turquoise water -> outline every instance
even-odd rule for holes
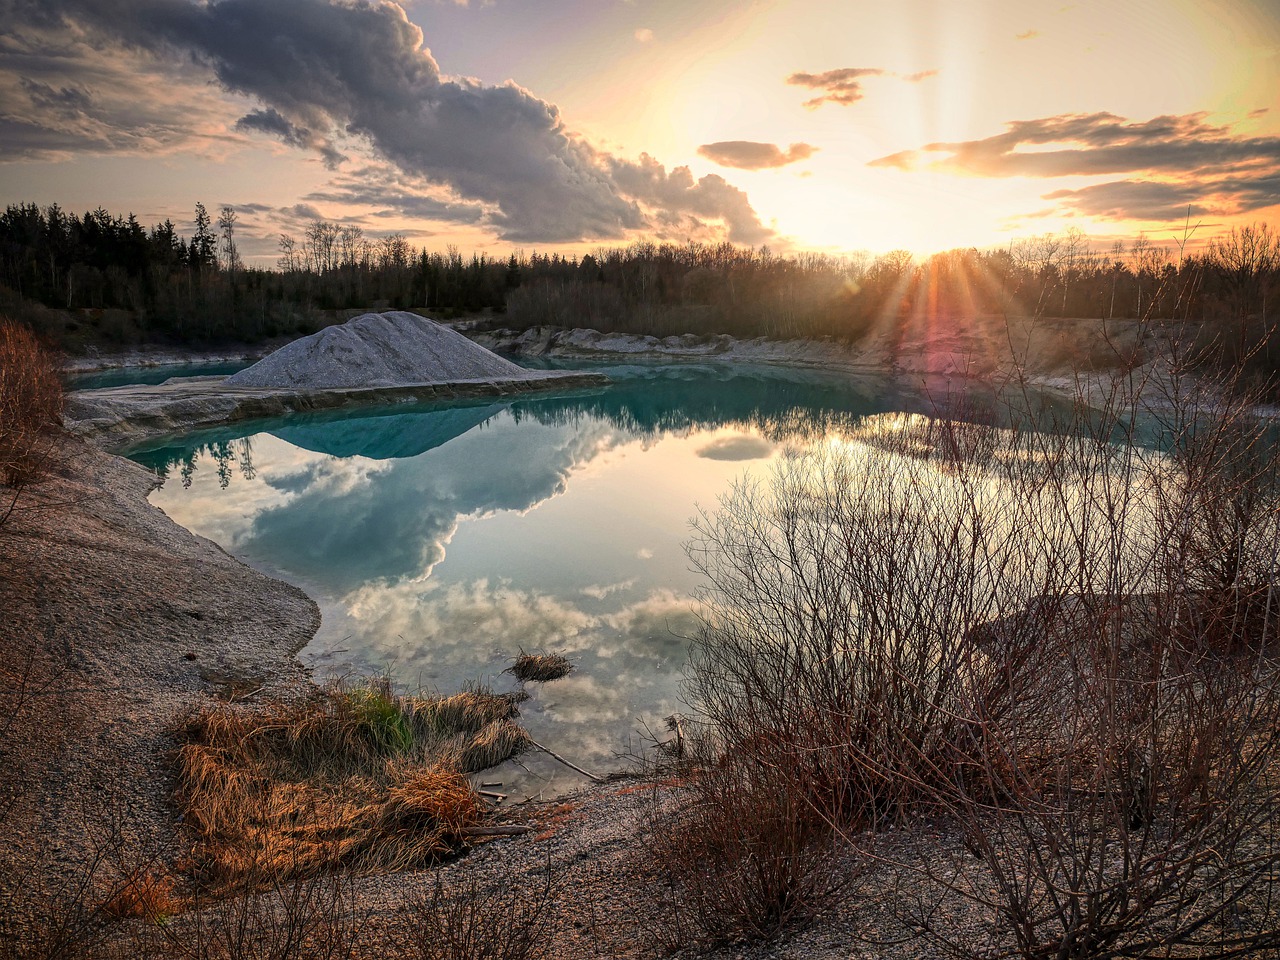
[[[129,385],[149,385],[160,384],[171,378],[223,375],[228,376],[247,367],[251,361],[228,361],[230,362],[178,364],[151,366],[132,366],[68,376],[67,385],[69,389],[84,390]]]
[[[476,681],[509,690],[514,684],[502,671],[520,650],[564,653],[578,665],[569,678],[532,689],[522,715],[535,739],[591,771],[613,770],[646,727],[658,730],[664,717],[680,709],[679,684],[689,636],[698,628],[691,598],[701,582],[683,554],[691,519],[748,474],[761,475],[784,451],[852,432],[865,417],[902,411],[931,412],[945,402],[944,389],[904,391],[881,379],[793,370],[705,364],[601,367],[617,381],[610,387],[566,395],[367,411],[356,415],[299,417],[195,435],[130,456],[167,477],[152,499],[174,519],[257,567],[303,586],[322,607],[323,625],[304,655],[323,673],[386,672],[405,687],[449,692]],[[537,754],[525,758],[526,768],[486,773],[521,795],[560,793],[578,782],[570,772]],[[982,400],[966,398],[966,416],[981,418]]]

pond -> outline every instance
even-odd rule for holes
[[[935,410],[940,392],[902,390],[884,379],[794,369],[700,364],[597,366],[615,379],[611,387],[562,395],[361,411],[357,414],[299,417],[198,434],[129,455],[167,478],[151,499],[175,520],[256,567],[302,586],[321,606],[323,625],[303,655],[320,674],[385,673],[405,689],[450,692],[475,682],[510,691],[516,684],[503,670],[520,651],[564,653],[577,665],[570,677],[531,689],[521,714],[534,739],[590,771],[607,772],[681,706],[680,681],[690,636],[698,627],[692,599],[700,583],[684,553],[692,519],[746,475],[762,476],[785,451],[851,432],[870,415]],[[521,767],[485,774],[522,796],[555,795],[579,784],[575,774],[541,754],[531,754]]]

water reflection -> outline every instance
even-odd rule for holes
[[[589,768],[609,769],[633,732],[679,709],[678,690],[687,637],[697,626],[689,600],[698,584],[683,552],[690,516],[714,503],[746,471],[759,472],[787,450],[830,435],[853,436],[862,417],[887,411],[932,410],[949,396],[944,390],[902,392],[882,380],[802,371],[692,364],[679,366],[611,368],[615,387],[565,396],[389,409],[355,416],[325,415],[209,432],[131,455],[170,479],[152,498],[178,521],[252,563],[303,585],[322,606],[323,624],[308,652],[328,670],[388,671],[407,686],[451,690],[475,680],[510,686],[501,671],[520,649],[561,651],[578,664],[572,676],[535,692],[524,713],[534,737]],[[993,402],[969,398],[970,417],[995,418]],[[537,773],[555,777],[551,791],[570,785],[563,770],[539,765]]]

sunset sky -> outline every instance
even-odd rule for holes
[[[1141,233],[1167,243],[1189,215],[1201,239],[1233,224],[1280,218],[1280,1],[1268,0],[1109,0],[1105,2],[936,0],[505,0],[369,2],[334,0],[0,0],[0,184],[4,201],[135,213],[146,226],[168,217],[189,235],[194,204],[236,207],[240,248],[251,262],[273,263],[280,232],[299,236],[314,217],[360,225],[371,239],[395,231],[434,249],[579,253],[636,239],[732,241],[786,252],[908,249],[918,254],[1079,227],[1098,248]]]

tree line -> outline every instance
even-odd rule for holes
[[[1268,328],[1280,279],[1280,238],[1266,223],[1236,228],[1189,253],[1184,240],[1161,245],[1145,237],[1099,249],[1079,230],[1026,238],[994,250],[955,249],[918,261],[907,251],[841,256],[807,253],[786,255],[728,244],[638,242],[577,256],[512,253],[507,258],[415,248],[400,234],[371,239],[357,226],[314,220],[299,237],[281,233],[275,268],[247,267],[238,252],[235,209],[223,206],[215,220],[201,203],[196,205],[193,232],[184,238],[170,219],[146,229],[133,214],[121,217],[100,208],[77,217],[59,205],[10,204],[0,217],[0,280],[14,302],[38,304],[86,318],[91,330],[42,330],[65,339],[206,341],[247,340],[309,332],[337,319],[334,312],[384,308],[416,309],[442,319],[488,312],[515,329],[545,324],[660,335],[686,333],[776,337],[830,337],[851,343],[884,324],[987,314],[1235,322]]]

